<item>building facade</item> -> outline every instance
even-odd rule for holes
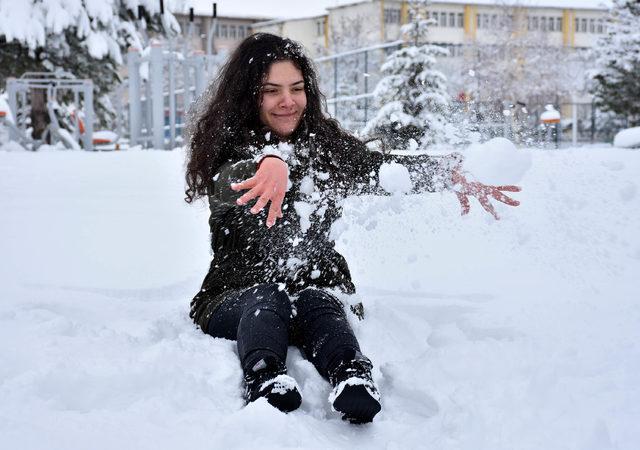
[[[464,1],[432,1],[426,8],[426,15],[435,20],[431,36],[432,42],[449,46],[477,43],[491,43],[492,31],[500,26],[500,18],[508,10],[518,21],[522,33],[543,33],[551,44],[579,48],[593,47],[598,37],[605,32],[606,8],[596,6],[597,2],[585,2],[586,8],[564,8],[562,2],[540,1],[534,3],[522,2],[512,2],[510,6],[501,1],[468,0]],[[401,39],[400,27],[411,20],[409,2],[398,0],[363,0],[327,9],[326,15],[303,19],[294,19],[253,23],[252,30],[276,33],[299,40],[315,57],[330,51],[332,41],[340,31],[339,23],[361,21],[366,25],[361,38],[369,45]]]

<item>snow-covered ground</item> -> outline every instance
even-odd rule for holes
[[[188,304],[205,273],[209,260],[206,206],[183,204],[183,151],[138,151],[103,153],[63,152],[0,152],[0,449],[352,448],[510,449],[637,449],[640,438],[640,196],[638,190],[640,151],[600,148],[532,152],[533,166],[523,179],[520,208],[498,207],[503,220],[496,222],[475,204],[469,216],[461,217],[455,196],[447,193],[390,198],[359,197],[348,200],[339,247],[349,261],[366,309],[366,320],[354,324],[364,351],[374,360],[384,408],[373,424],[355,427],[341,421],[326,402],[330,387],[294,349],[289,353],[290,372],[299,380],[304,397],[302,409],[286,416],[262,401],[243,407],[240,370],[233,342],[208,338],[189,321]]]

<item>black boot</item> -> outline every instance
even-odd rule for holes
[[[342,413],[342,418],[352,423],[367,423],[372,421],[374,417],[381,409],[379,392],[371,376],[372,365],[369,359],[356,350],[347,355],[329,374],[330,383],[335,387],[329,397],[329,401],[335,411]]]
[[[266,398],[269,404],[284,412],[290,412],[298,408],[301,404],[302,399],[298,385],[295,379],[286,374],[286,368],[284,364],[273,357],[266,357],[254,365],[245,375],[244,379],[246,387],[245,396],[248,404],[262,397]]]

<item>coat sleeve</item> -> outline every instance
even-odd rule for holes
[[[244,160],[236,162],[228,162],[222,165],[214,178],[209,194],[209,204],[210,214],[209,223],[211,234],[213,252],[225,247],[226,249],[237,247],[239,240],[239,231],[232,224],[242,222],[243,217],[248,214],[247,208],[237,205],[236,200],[245,192],[236,192],[231,189],[231,184],[242,181],[253,176],[256,170],[257,164],[252,160]]]
[[[461,154],[455,153],[440,156],[407,154],[403,155],[384,153],[368,149],[363,143],[353,138],[355,142],[347,142],[346,151],[336,160],[337,172],[341,174],[340,183],[346,195],[359,194],[369,194],[386,195],[386,191],[380,186],[379,173],[383,164],[398,163],[407,168],[412,184],[411,193],[433,192],[445,190],[451,188],[452,184],[451,178],[453,169],[460,165],[463,159]]]

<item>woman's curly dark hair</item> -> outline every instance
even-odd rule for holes
[[[211,181],[217,170],[226,160],[249,159],[248,146],[265,144],[263,128],[259,118],[259,107],[261,99],[261,86],[272,63],[280,61],[291,61],[303,74],[307,104],[299,126],[289,139],[295,141],[320,129],[344,134],[335,120],[324,117],[325,99],[319,88],[316,74],[311,61],[305,54],[301,45],[289,39],[265,33],[258,33],[245,38],[232,54],[215,79],[192,108],[187,129],[188,144],[185,199],[188,204],[197,198],[207,195]]]

